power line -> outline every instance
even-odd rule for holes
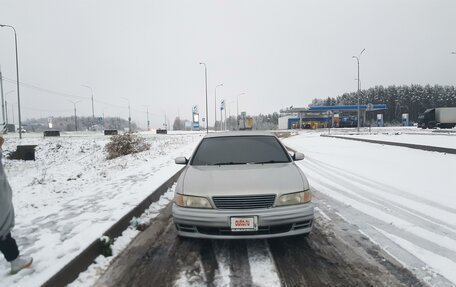
[[[32,89],[51,94],[67,98],[80,99],[86,100],[88,97],[79,96],[67,93],[57,91],[45,88],[40,87],[29,83],[27,83],[20,81],[19,84],[24,87]],[[108,106],[109,106],[120,109],[124,109],[126,107],[118,105],[117,105],[99,100],[95,99],[94,98],[94,102]],[[5,82],[16,84],[17,81],[9,78],[3,77],[2,77]],[[30,110],[31,110],[51,112],[64,112],[62,111],[55,111],[47,110],[41,109],[43,110],[32,108],[26,108]],[[140,109],[131,108],[132,110],[146,114],[146,111],[138,110]],[[156,116],[163,116],[160,114],[149,113],[149,115]]]
[[[56,91],[40,87],[30,84],[22,82],[19,82],[19,84],[25,87],[37,90],[48,93],[53,94],[59,96],[67,97],[71,98],[82,99],[87,99],[87,97],[78,96],[66,93]],[[3,77],[3,79],[7,82],[14,83],[15,85],[16,81],[17,80],[8,79],[10,78]]]

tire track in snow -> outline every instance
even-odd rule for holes
[[[390,200],[393,198],[387,198],[376,195],[381,194],[385,192],[385,185],[381,188],[376,188],[369,186],[365,189],[356,184],[352,183],[354,182],[358,183],[356,177],[352,176],[346,176],[339,172],[340,176],[334,172],[309,162],[309,167],[305,167],[302,163],[301,167],[307,168],[306,173],[310,173],[315,172],[329,180],[327,181],[341,186],[343,188],[349,193],[365,200],[369,201],[380,208],[399,213],[402,213],[403,218],[411,219],[412,222],[421,222],[421,225],[430,230],[437,232],[442,235],[456,238],[456,229],[451,225],[428,214],[425,214],[417,210],[404,205],[402,205],[408,202],[400,203]],[[364,185],[362,181],[360,185]],[[387,185],[386,189],[390,188]],[[456,211],[453,215],[456,216]]]
[[[249,287],[253,285],[248,255],[246,240],[231,240],[227,243],[229,247],[230,261],[230,286],[234,287],[238,287],[242,286]]]
[[[277,270],[267,240],[247,240],[247,246],[249,262],[251,273],[252,278],[253,286],[280,286],[280,281]]]
[[[389,193],[396,196],[402,197],[420,204],[425,204],[431,207],[436,207],[441,210],[444,210],[452,214],[456,214],[456,209],[445,205],[443,205],[438,202],[427,199],[397,188],[393,186],[388,185],[383,182],[379,182],[372,179],[358,174],[354,174],[343,170],[337,167],[316,159],[312,157],[307,156],[305,162],[300,162],[297,164],[305,167],[305,163],[313,163],[326,171],[330,169],[332,174],[339,175],[347,179],[351,179],[364,185],[376,189],[381,189],[385,192]]]
[[[363,195],[354,194],[332,184],[324,182],[316,178],[312,178],[313,186],[322,192],[326,190],[331,190],[330,196],[347,203],[371,218],[375,223],[371,225],[387,224],[396,229],[393,234],[407,238],[412,241],[427,249],[432,250],[438,254],[449,257],[456,262],[456,241],[445,235],[437,234],[428,230],[436,228],[425,221],[418,225],[421,219],[415,217],[411,217],[401,211],[394,211],[394,207],[388,207],[389,202],[385,201],[377,203],[375,199],[365,199]],[[326,178],[328,178],[327,173],[320,173]],[[356,190],[356,187],[347,187],[352,190]],[[338,178],[338,183],[341,181]],[[309,171],[307,174],[310,175]]]
[[[414,254],[410,253],[390,240],[389,238],[378,232],[378,227],[390,234],[394,233],[394,226],[387,224],[356,209],[330,196],[316,190],[312,189],[314,201],[334,220],[337,221],[337,227],[347,231],[351,227],[359,229],[362,235],[361,239],[353,239],[354,243],[350,246],[362,246],[366,244],[366,240],[375,245],[374,248],[367,248],[363,247],[370,256],[374,257],[377,261],[386,268],[397,278],[402,282],[411,282],[406,286],[423,286],[407,274],[411,271],[417,275],[431,286],[455,286],[446,279],[438,274],[429,270],[428,265],[424,262],[418,259]],[[392,257],[404,267],[409,270],[402,270],[396,266],[392,265],[390,261],[383,259],[382,250]],[[397,234],[399,238],[403,234]],[[331,225],[336,223],[332,221]],[[351,233],[349,236],[354,237]]]

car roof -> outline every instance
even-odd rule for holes
[[[204,138],[208,138],[227,137],[231,137],[250,136],[276,136],[270,132],[250,131],[232,131],[230,132],[215,132],[207,134]]]

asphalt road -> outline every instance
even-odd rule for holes
[[[329,210],[324,212],[332,217],[328,222],[324,217],[318,215],[312,233],[307,237],[293,237],[264,240],[210,240],[182,239],[177,237],[171,215],[171,205],[168,205],[163,211],[144,232],[140,233],[123,253],[118,256],[96,284],[96,286],[304,286],[425,286],[416,277],[358,231],[357,227],[348,224]],[[277,276],[277,281],[270,281],[273,276]],[[261,276],[266,276],[263,282]]]

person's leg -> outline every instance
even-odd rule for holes
[[[0,250],[4,255],[6,260],[11,263],[11,274],[14,274],[25,268],[30,267],[33,261],[33,258],[28,256],[20,256],[19,253],[18,247],[14,238],[12,238],[10,232],[9,234],[0,239]]]
[[[2,238],[0,238],[0,250],[3,254],[5,258],[8,262],[10,262],[14,260],[19,257],[19,252],[18,247],[15,240],[11,237],[11,233],[8,234]]]

